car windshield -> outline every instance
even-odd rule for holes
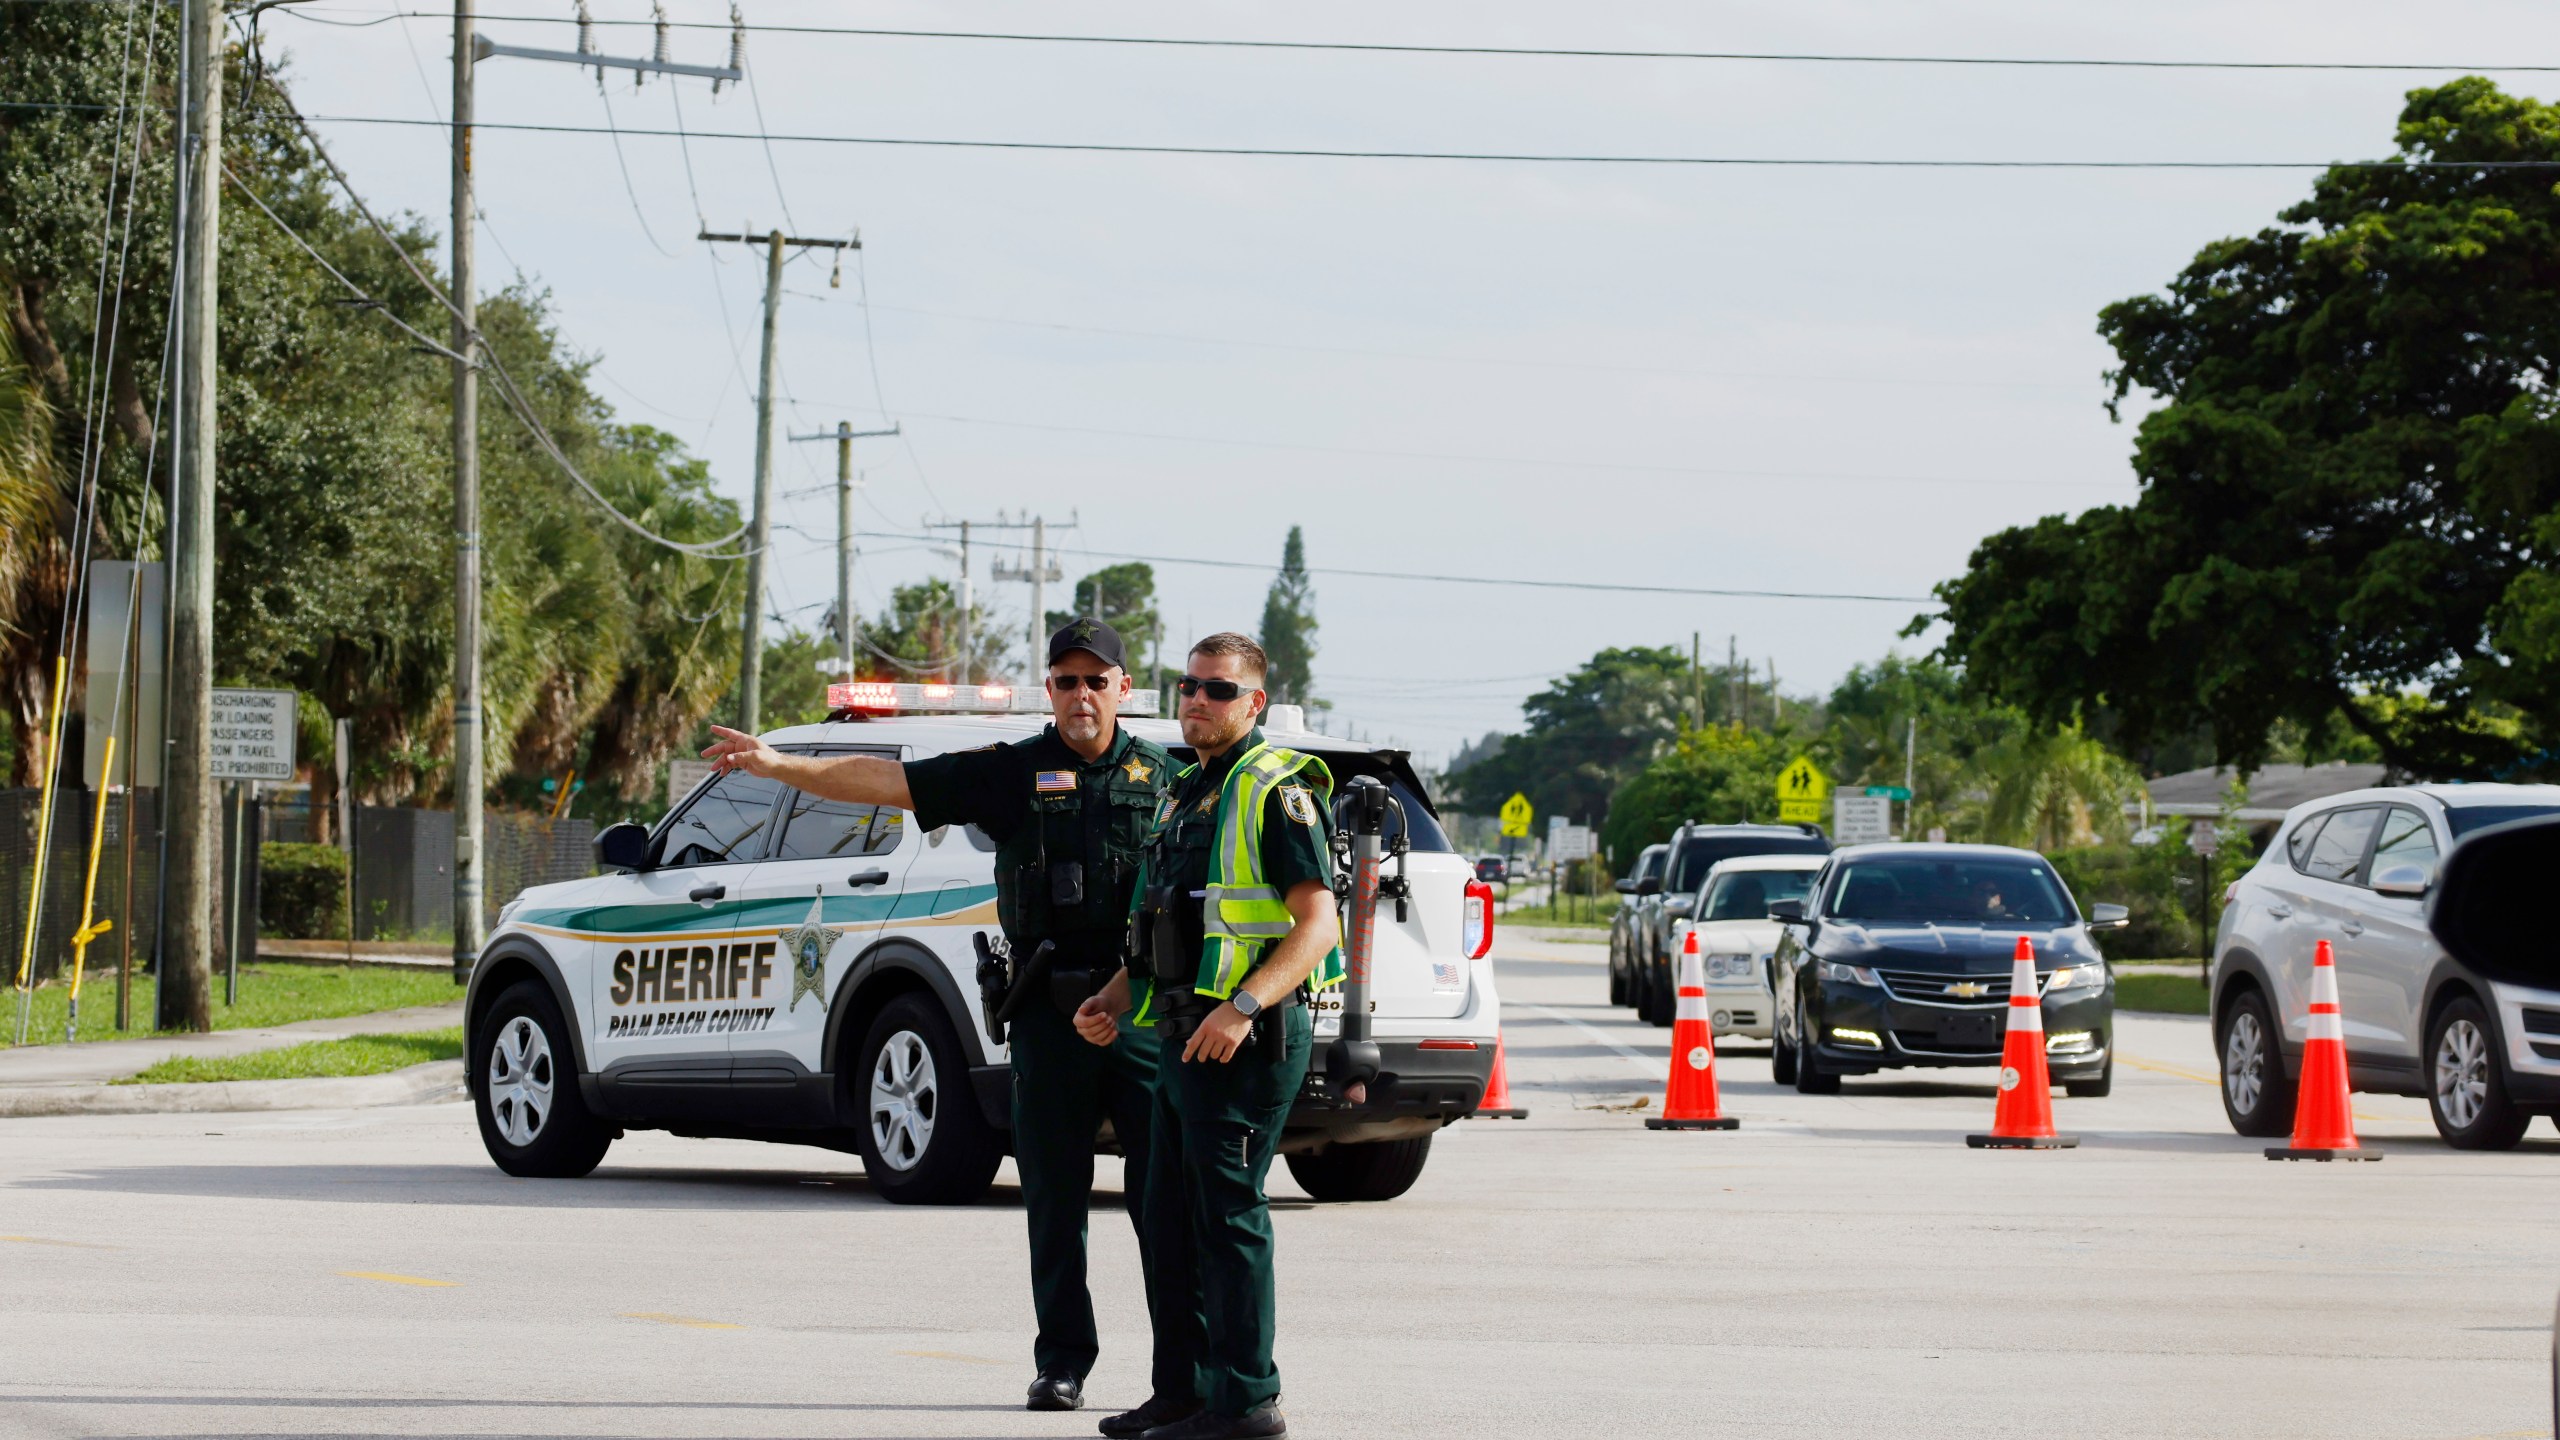
[[[1829,914],[1835,918],[1868,922],[1999,926],[2023,922],[2066,923],[2077,918],[2054,874],[2039,860],[1992,855],[1988,856],[1880,856],[1844,862],[1830,889]]]
[[[2510,805],[2506,806],[2447,806],[2446,819],[2448,828],[2455,839],[2488,827],[2518,820],[2560,815],[2560,806],[2542,805]]]
[[[1822,854],[1828,850],[1827,842],[1817,835],[1781,832],[1709,834],[1694,836],[1679,847],[1676,863],[1665,889],[1676,894],[1694,894],[1716,863],[1739,856],[1778,854]]]
[[[1711,878],[1699,918],[1705,921],[1766,920],[1769,902],[1803,899],[1814,872],[1802,870],[1748,870],[1717,874]]]

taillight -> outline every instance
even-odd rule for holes
[[[1462,947],[1466,958],[1470,960],[1482,958],[1490,951],[1493,939],[1495,900],[1491,886],[1481,880],[1467,882],[1465,893],[1462,932]]]

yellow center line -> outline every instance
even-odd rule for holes
[[[97,1250],[109,1250],[121,1247],[86,1242],[20,1235],[0,1235],[0,1242],[16,1243],[65,1248],[81,1248]]]
[[[694,1318],[659,1312],[623,1312],[620,1317],[668,1325],[709,1330],[737,1330],[745,1327],[735,1324]]]
[[[999,1365],[1005,1362],[983,1357],[953,1352],[922,1350],[900,1350],[892,1353],[901,1357],[934,1359],[984,1365]]]
[[[2219,1077],[2201,1074],[2181,1068],[2140,1059],[2119,1051],[2119,1058],[2129,1065],[2139,1069],[2218,1087],[2221,1083]],[[2390,1118],[2359,1112],[2352,1112],[2354,1120],[2369,1124],[2391,1123]]]
[[[365,1279],[388,1283],[421,1287],[446,1288],[457,1286],[459,1282],[420,1277],[396,1273],[348,1270],[335,1273],[343,1277]]]

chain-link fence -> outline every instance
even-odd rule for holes
[[[449,811],[360,806],[356,816],[355,889],[357,938],[370,940],[449,939],[452,932],[453,817]],[[597,826],[592,821],[484,811],[484,927],[494,926],[499,908],[527,887],[583,877],[594,872],[590,845]]]

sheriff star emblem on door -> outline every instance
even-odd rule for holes
[[[805,995],[815,1000],[822,1013],[828,1004],[824,988],[826,957],[836,937],[848,927],[823,924],[823,897],[813,897],[811,910],[800,924],[781,928],[778,933],[782,947],[792,966],[792,991],[787,1011],[796,1011],[797,1002]]]

